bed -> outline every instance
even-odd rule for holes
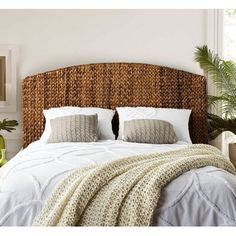
[[[154,65],[131,63],[100,63],[87,65],[74,66],[27,77],[23,82],[24,149],[20,152],[0,170],[0,226],[31,226],[55,187],[61,181],[74,170],[96,164],[101,164],[131,156],[181,150],[190,145],[185,142],[179,141],[174,144],[145,144],[126,142],[119,140],[100,140],[98,142],[82,143],[68,142],[43,144],[39,139],[44,131],[45,122],[42,110],[57,107],[67,106],[80,107],[97,107],[113,109],[126,106],[133,107],[156,107],[184,109],[191,109],[191,115],[189,123],[190,136],[193,144],[202,143],[207,144],[207,121],[206,82],[205,77],[170,68]],[[154,211],[152,225],[159,226],[236,226],[236,179],[235,175],[215,166],[204,166],[206,167],[191,170],[186,172],[173,180],[163,189]],[[113,131],[118,136],[119,124],[118,115],[116,114],[113,120]]]

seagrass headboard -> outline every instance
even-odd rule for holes
[[[192,112],[189,125],[191,138],[194,143],[207,143],[207,122],[206,81],[203,76],[198,75],[166,67],[148,64],[128,63],[99,63],[97,64],[92,64],[75,66],[64,68],[27,77],[23,81],[23,115],[24,147],[34,141],[39,139],[44,129],[44,122],[43,109],[47,109],[52,107],[69,106],[77,106],[86,107],[90,106],[114,109],[119,106],[143,106],[192,109]],[[117,116],[114,123],[115,127],[114,130],[118,131]]]

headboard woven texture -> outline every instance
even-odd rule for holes
[[[100,63],[98,64],[93,64],[74,66],[60,69],[28,77],[23,80],[23,113],[24,147],[34,141],[39,139],[44,129],[44,122],[43,109],[47,109],[53,107],[68,106],[95,107],[110,108],[114,109],[119,106],[142,106],[192,109],[192,112],[189,126],[190,128],[190,133],[193,143],[207,143],[207,114],[206,81],[203,76],[198,75],[174,69],[155,65],[132,63]],[[118,130],[117,126],[114,130]],[[115,122],[116,127],[118,122]]]

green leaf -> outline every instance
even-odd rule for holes
[[[214,55],[212,51],[208,49],[206,45],[202,47],[197,47],[197,49],[195,52],[195,61],[199,62],[200,66],[208,75],[213,81],[214,83],[220,91],[224,91],[228,94],[232,96],[236,96],[235,81],[235,75],[236,66],[233,62],[229,61],[225,61],[220,59],[217,54]],[[232,81],[232,77],[234,78]]]
[[[18,126],[18,122],[15,120],[11,120],[3,119],[3,121],[0,121],[0,131],[3,130],[7,131],[8,132],[12,132],[10,131],[14,130],[16,129],[12,127]]]
[[[216,106],[217,102],[221,101],[223,117],[227,119],[229,118],[233,119],[236,115],[236,64],[232,61],[225,61],[219,58],[217,54],[215,54],[205,45],[201,47],[196,47],[195,56],[195,61],[197,61],[202,69],[208,74],[208,78],[211,79],[218,89],[219,91],[219,96],[208,96],[208,106]]]
[[[232,119],[224,119],[219,116],[209,113],[208,114],[208,136],[209,140],[211,140],[215,138],[220,134],[225,131],[229,131],[235,134],[236,134],[236,118]]]

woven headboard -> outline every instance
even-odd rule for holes
[[[114,109],[119,106],[144,106],[174,108],[191,108],[192,112],[190,122],[190,133],[193,143],[207,143],[207,124],[206,79],[202,76],[170,68],[155,65],[131,63],[100,63],[94,64],[74,66],[55,70],[28,77],[23,80],[23,113],[24,147],[34,141],[39,139],[44,129],[44,124],[43,109],[47,109],[52,107],[69,106],[77,106],[86,107],[90,106]],[[119,129],[115,126],[115,130]]]

